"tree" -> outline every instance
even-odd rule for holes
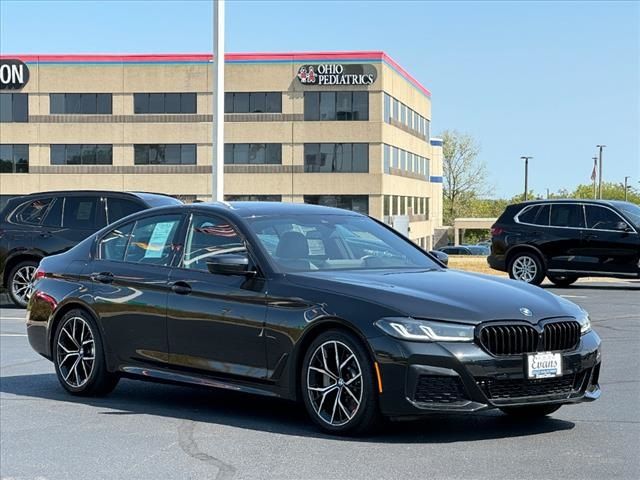
[[[469,210],[470,204],[477,198],[487,193],[487,174],[486,165],[477,158],[480,150],[479,145],[472,136],[453,130],[447,130],[442,133],[443,145],[443,165],[444,181],[443,186],[444,208],[443,216],[445,224],[451,225],[454,219]]]
[[[567,198],[590,199],[594,199],[593,184],[579,184],[572,192],[566,189],[562,189],[550,195],[551,198]],[[622,183],[608,182],[603,182],[602,187],[602,197],[606,200],[624,200],[624,186]],[[628,186],[628,201],[633,203],[640,204],[640,191],[636,188],[632,186]]]

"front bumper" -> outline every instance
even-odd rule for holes
[[[550,379],[528,380],[526,374],[526,355],[493,356],[474,343],[426,343],[399,341],[385,335],[369,340],[381,370],[382,386],[380,397],[380,407],[383,414],[391,417],[413,416],[433,412],[472,412],[485,409],[512,406],[556,403],[565,404],[597,400],[601,394],[598,382],[600,366],[600,339],[594,331],[582,336],[579,345],[572,351],[562,352],[563,364],[563,376]]]

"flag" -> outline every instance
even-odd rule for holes
[[[594,158],[594,165],[591,176],[591,180],[594,181],[596,180],[597,172],[596,174],[597,168],[597,158]]]

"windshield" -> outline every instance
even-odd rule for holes
[[[616,204],[616,205],[635,226],[640,227],[640,206],[630,203],[624,202],[620,202]]]
[[[424,253],[407,240],[367,217],[361,216],[333,215],[291,215],[284,216],[247,219],[250,226],[273,261],[284,272],[307,271],[392,269],[405,268],[428,269],[438,268],[437,264]]]

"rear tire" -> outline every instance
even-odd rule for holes
[[[548,279],[555,285],[562,288],[568,287],[577,281],[578,277],[572,276],[547,276]]]
[[[510,259],[508,272],[511,279],[522,281],[534,285],[540,285],[545,277],[545,268],[541,259],[536,253],[526,251],[515,253],[511,259]]]
[[[378,392],[371,358],[359,339],[349,332],[335,329],[320,334],[309,346],[305,354],[301,371],[301,389],[305,407],[312,420],[326,432],[334,434],[361,434],[373,430],[377,425],[380,417],[378,409]]]
[[[540,418],[552,414],[562,406],[557,404],[549,404],[547,405],[536,405],[513,407],[505,407],[499,408],[502,412],[513,417],[524,419],[532,418]]]
[[[38,266],[39,262],[35,260],[26,260],[19,263],[12,268],[7,279],[7,286],[10,298],[18,307],[25,308],[27,305],[33,289],[33,277]]]
[[[99,396],[108,394],[115,388],[119,380],[118,375],[107,371],[103,343],[99,329],[93,317],[83,310],[75,309],[66,313],[60,321],[57,327],[52,347],[52,355],[58,380],[65,390],[74,395],[83,396]]]

